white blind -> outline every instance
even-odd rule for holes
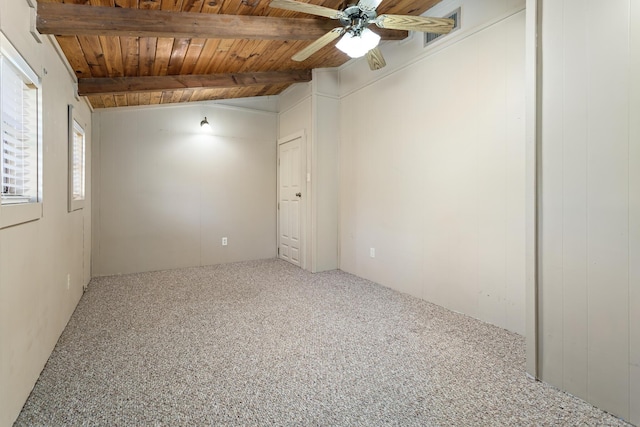
[[[85,196],[85,142],[84,133],[77,123],[74,122],[73,136],[72,181],[72,194],[73,200],[84,200]]]
[[[1,115],[0,128],[2,148],[1,155],[2,173],[1,188],[2,204],[34,202],[37,196],[37,89],[26,81],[22,74],[5,57],[0,57],[0,97]]]

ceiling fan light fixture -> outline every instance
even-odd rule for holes
[[[376,47],[380,40],[380,36],[367,28],[363,28],[358,36],[348,31],[335,46],[352,58],[359,58],[365,55],[370,50]]]

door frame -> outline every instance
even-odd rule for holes
[[[306,134],[304,130],[300,130],[277,140],[276,177],[276,230],[277,234],[276,239],[276,250],[277,258],[280,259],[279,249],[280,247],[280,212],[279,208],[280,196],[280,151],[282,145],[300,138],[300,177],[304,190],[300,205],[300,249],[301,253],[300,258],[300,267],[304,270],[308,270],[307,266],[311,264],[307,260],[309,252],[308,247],[309,243],[307,238],[309,234],[307,231],[310,223],[308,218],[309,208],[311,205],[310,179],[307,155],[308,150]]]

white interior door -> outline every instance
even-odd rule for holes
[[[286,138],[279,143],[278,148],[278,250],[280,258],[303,268],[303,260],[302,215],[304,211],[303,177],[304,171],[302,167],[303,162],[302,135],[292,138]]]

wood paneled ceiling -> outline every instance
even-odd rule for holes
[[[42,34],[54,34],[78,78],[80,94],[86,96],[94,108],[147,105],[270,95],[279,94],[291,84],[310,80],[312,68],[336,67],[348,61],[348,57],[330,44],[303,62],[291,61],[291,56],[340,23],[333,20],[269,7],[269,0],[39,0],[37,28]],[[420,15],[441,0],[384,0],[378,8],[379,13]],[[311,0],[312,3],[340,10],[348,4],[340,0]],[[373,29],[387,39],[396,40],[407,36],[407,32]]]

